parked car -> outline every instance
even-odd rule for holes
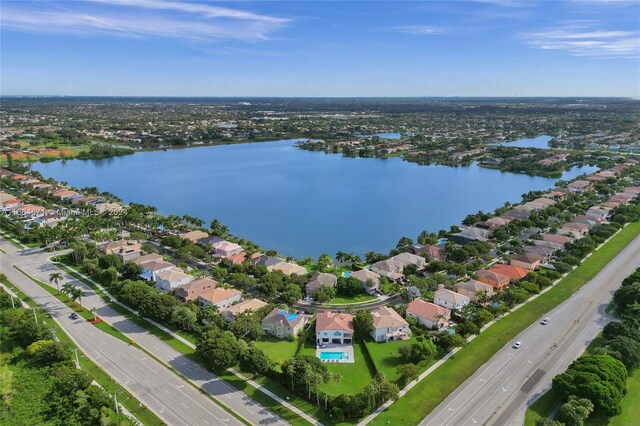
[[[516,341],[513,345],[512,347],[515,349],[519,349],[522,345],[522,342],[520,341]]]
[[[78,314],[74,312],[75,313],[72,313],[69,317],[69,318],[74,320],[79,318],[79,315]]]
[[[546,318],[541,321],[541,325],[545,325],[549,324],[550,320],[549,318]]]

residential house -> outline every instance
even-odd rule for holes
[[[337,284],[337,278],[334,274],[326,273],[322,273],[318,272],[313,275],[310,280],[306,285],[306,293],[311,296],[321,287],[326,286],[335,287]]]
[[[358,280],[362,285],[364,290],[370,293],[378,289],[380,281],[380,275],[372,271],[365,269],[361,269],[350,274],[350,277]]]
[[[240,254],[245,250],[241,246],[235,243],[230,242],[223,240],[212,244],[213,252],[213,256],[221,258],[228,258]]]
[[[584,237],[588,234],[589,226],[583,223],[572,222],[568,222],[563,225],[557,232],[562,235],[567,235],[572,236],[579,239]]]
[[[492,286],[496,291],[502,291],[510,283],[510,279],[506,276],[498,273],[486,270],[480,270],[476,272],[476,280]]]
[[[534,240],[532,246],[524,246],[523,250],[528,253],[534,253],[538,254],[543,257],[541,263],[548,263],[555,252],[564,248],[564,245],[547,241],[541,240]]]
[[[487,242],[491,235],[491,230],[471,226],[462,228],[460,232],[452,236],[451,240],[458,244],[464,245],[474,241],[478,241]]]
[[[250,262],[252,266],[263,266],[268,269],[278,264],[283,262],[282,260],[276,257],[257,253],[252,254]]]
[[[221,313],[225,318],[229,322],[234,322],[237,317],[241,314],[251,312],[255,312],[269,304],[261,300],[254,298],[251,299],[248,299],[233,305],[221,311]]]
[[[516,282],[522,279],[527,276],[530,271],[521,267],[510,265],[497,263],[492,266],[489,270],[489,272],[493,272],[508,277],[511,283]]]
[[[529,252],[526,252],[522,254],[514,254],[511,256],[510,265],[522,268],[526,270],[534,270],[540,267],[543,258],[537,254]]]
[[[610,210],[608,209],[599,208],[595,207],[591,207],[585,214],[587,216],[593,217],[597,219],[606,220],[608,220],[610,215]]]
[[[37,217],[34,221],[41,226],[46,226],[52,228],[56,226],[59,222],[64,221],[66,217],[60,214],[48,214],[41,216]]]
[[[316,323],[316,341],[318,345],[333,344],[352,344],[354,331],[352,315],[343,313],[325,312],[321,312],[317,314]]]
[[[142,271],[140,277],[149,281],[155,281],[158,273],[172,269],[177,266],[172,263],[161,260],[153,260],[140,264],[140,266]]]
[[[456,309],[460,310],[471,301],[469,297],[465,295],[444,288],[437,290],[434,294],[434,304],[450,309]]]
[[[99,251],[105,254],[114,254],[119,256],[123,262],[128,262],[140,257],[142,249],[142,245],[140,243],[128,241],[124,241],[113,241],[104,243],[98,246]]]
[[[415,265],[418,270],[422,270],[426,265],[426,259],[420,256],[415,255],[411,253],[401,253],[388,259],[377,262],[370,266],[370,270],[391,280],[398,280],[404,278],[404,268],[410,265]]]
[[[419,299],[416,299],[408,304],[406,312],[407,317],[416,319],[418,323],[430,329],[436,328],[440,329],[446,326],[451,316],[451,311],[448,309],[430,302]]]
[[[195,244],[200,240],[208,237],[209,236],[206,232],[199,230],[193,230],[191,231],[185,232],[179,235],[180,238],[188,240],[194,244]]]
[[[446,257],[446,253],[443,246],[435,245],[429,245],[415,244],[411,246],[414,254],[418,255],[422,255],[426,254],[429,259],[436,259],[441,260]]]
[[[216,236],[207,236],[201,238],[197,240],[197,243],[202,246],[205,247],[211,248],[214,244],[219,242],[224,241],[224,239],[220,237]]]
[[[98,203],[93,206],[99,214],[116,213],[120,212],[124,209],[123,208],[120,204],[116,203],[106,202],[102,202],[104,203]]]
[[[373,322],[374,330],[370,333],[376,342],[386,342],[400,340],[405,340],[411,338],[411,330],[408,323],[393,309],[387,306],[383,306],[371,311],[373,318]]]
[[[13,208],[12,213],[22,218],[29,219],[33,219],[40,216],[44,215],[46,211],[46,208],[42,206],[30,204],[26,204]]]
[[[205,277],[205,278],[196,279],[187,283],[176,288],[174,294],[179,300],[183,302],[187,302],[197,300],[199,296],[208,290],[217,287],[218,283],[214,280],[210,278]]]
[[[567,185],[567,189],[572,192],[582,192],[586,190],[590,187],[591,183],[591,182],[584,180],[577,180],[573,182],[572,182]]]
[[[199,304],[204,307],[212,305],[217,306],[221,310],[230,306],[234,303],[240,301],[242,294],[240,291],[233,289],[229,289],[217,287],[216,288],[206,289],[198,298]]]
[[[285,274],[289,276],[293,275],[297,275],[301,276],[306,275],[309,271],[305,268],[296,264],[288,262],[281,262],[277,264],[266,268],[272,272],[278,270]]]
[[[81,195],[75,191],[70,190],[66,189],[61,189],[52,193],[51,195],[55,197],[59,198],[63,201],[68,199],[73,196],[77,195]]]
[[[571,242],[574,240],[570,236],[558,234],[543,234],[542,237],[544,241],[547,241],[563,245]]]
[[[11,210],[15,209],[21,206],[22,204],[22,200],[13,198],[6,198],[0,202],[0,212],[7,212]]]
[[[484,294],[488,297],[492,297],[495,293],[494,289],[491,285],[472,279],[468,281],[456,284],[456,288],[457,292],[468,297],[471,301],[478,302],[480,295]]]
[[[130,261],[131,262],[140,265],[147,262],[154,261],[162,261],[163,257],[159,254],[155,253],[149,253],[136,258]]]
[[[309,321],[311,317],[308,315],[296,313],[290,313],[287,309],[275,308],[263,319],[261,323],[264,334],[270,336],[282,339],[293,339],[300,334]]]
[[[508,211],[503,215],[512,219],[526,219],[530,216],[531,212],[535,210],[534,207],[525,204],[519,205]]]
[[[183,270],[177,267],[175,267],[170,269],[158,272],[155,275],[156,288],[157,288],[163,291],[171,291],[194,280],[194,277],[183,272]]]

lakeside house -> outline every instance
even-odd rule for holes
[[[468,297],[471,301],[478,302],[481,294],[485,294],[488,298],[493,296],[495,293],[494,289],[491,285],[472,279],[469,280],[469,281],[456,284],[456,288],[457,292]]]
[[[361,269],[350,274],[350,277],[355,279],[359,281],[366,292],[371,293],[375,291],[379,288],[380,279],[380,275],[372,271],[365,269]]]
[[[414,254],[418,255],[422,254],[426,254],[429,259],[443,260],[446,256],[446,252],[444,246],[438,245],[429,245],[415,244],[411,246]]]
[[[406,313],[407,317],[416,319],[418,323],[430,329],[436,328],[441,329],[447,325],[451,317],[451,311],[448,309],[430,302],[419,299],[416,299],[408,304]]]
[[[411,330],[407,321],[400,316],[394,309],[386,306],[383,306],[371,311],[374,329],[371,333],[371,335],[376,342],[386,342],[398,340],[405,340],[411,338]]]
[[[221,311],[221,313],[225,319],[229,322],[234,322],[237,317],[242,314],[251,312],[255,312],[269,304],[259,299],[253,298],[252,299],[248,299],[235,304],[233,304],[229,307]]]
[[[185,239],[195,244],[200,240],[208,237],[210,235],[206,233],[206,232],[198,230],[192,230],[194,231],[190,231],[179,234],[179,238]]]
[[[103,243],[98,246],[98,250],[105,254],[113,254],[118,255],[123,262],[128,262],[140,257],[142,250],[142,245],[136,242],[119,240],[121,241],[114,241]]]
[[[176,288],[174,294],[179,300],[183,302],[187,302],[197,300],[199,296],[205,293],[208,289],[212,289],[218,286],[218,282],[210,278],[204,278],[196,279],[180,286]]]
[[[572,192],[582,192],[586,190],[591,186],[591,182],[584,180],[578,180],[571,182],[567,185],[567,189]]]
[[[312,316],[296,313],[290,313],[288,310],[279,308],[274,308],[261,322],[262,329],[265,335],[283,339],[288,339],[292,340],[301,333],[304,328]]]
[[[352,315],[342,313],[326,312],[321,312],[317,314],[316,323],[316,341],[318,345],[333,344],[352,344],[354,331],[353,324],[353,319]]]
[[[283,262],[282,260],[276,257],[272,256],[265,255],[260,253],[255,253],[251,255],[250,262],[252,266],[265,266],[268,270],[274,266],[278,264]]]
[[[476,272],[476,280],[482,282],[491,286],[497,291],[502,291],[505,287],[509,285],[510,281],[509,277],[503,275],[498,273],[486,270],[480,270]]]
[[[51,214],[47,214],[38,217],[33,221],[41,226],[46,226],[52,228],[56,226],[59,222],[63,221],[67,218],[60,214],[53,213]]]
[[[302,276],[306,275],[309,271],[305,268],[299,265],[293,263],[287,262],[281,262],[277,264],[267,268],[271,272],[276,271],[280,271],[284,274],[289,276],[294,275]]]
[[[322,273],[318,272],[313,275],[310,280],[305,286],[306,292],[309,296],[313,296],[318,289],[324,286],[335,287],[337,284],[337,278],[334,274],[326,273]]]
[[[157,288],[163,291],[171,291],[194,280],[194,277],[183,272],[183,270],[177,267],[175,267],[170,269],[161,271],[156,273],[155,276],[156,288]]]
[[[434,303],[445,308],[450,309],[455,309],[460,310],[471,301],[469,297],[465,295],[444,288],[437,290],[434,294]]]
[[[241,298],[242,294],[240,291],[233,289],[228,289],[217,287],[210,289],[208,289],[198,296],[198,301],[200,306],[204,307],[212,305],[216,306],[221,310],[230,306],[235,302],[239,302]]]
[[[391,280],[398,280],[404,278],[404,268],[410,265],[415,265],[418,271],[425,268],[427,262],[425,258],[409,253],[401,253],[387,259],[375,263],[371,265],[370,270],[382,276],[384,276]]]
[[[228,258],[239,254],[243,252],[244,250],[240,245],[224,240],[218,241],[212,244],[213,256],[221,258]]]
[[[462,228],[461,231],[455,234],[450,239],[457,244],[464,245],[474,241],[479,241],[484,242],[488,241],[491,236],[491,230],[471,226]]]

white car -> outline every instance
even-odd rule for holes
[[[516,341],[513,345],[512,347],[515,349],[519,349],[522,345],[522,342],[520,341]]]
[[[549,318],[544,318],[541,322],[540,324],[542,325],[546,325],[549,324],[550,320]]]

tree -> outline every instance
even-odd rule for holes
[[[324,271],[325,270],[333,265],[333,261],[329,255],[327,254],[321,254],[318,259],[317,264],[318,267],[320,271]]]
[[[594,409],[594,405],[589,399],[583,398],[579,398],[575,395],[571,395],[568,401],[561,406],[558,416],[558,420],[568,426],[582,426],[588,417]]]
[[[265,353],[260,348],[256,347],[253,343],[249,343],[247,347],[242,352],[239,359],[239,365],[241,369],[255,374],[256,376],[260,375],[264,375],[273,367],[273,363]]]
[[[55,363],[61,362],[67,359],[68,355],[61,343],[50,340],[40,340],[30,344],[27,348],[27,353],[37,364],[44,365],[51,365]]]
[[[535,426],[565,426],[561,422],[547,418],[545,417],[546,418],[541,418],[536,420]]]
[[[229,325],[229,329],[237,338],[245,340],[258,340],[262,334],[261,322],[257,315],[250,313],[244,313],[235,318],[235,320]]]
[[[607,341],[605,347],[610,354],[612,356],[622,362],[627,368],[630,371],[640,366],[640,341],[626,336],[618,336]]]
[[[296,284],[287,284],[281,292],[280,295],[280,300],[287,305],[291,305],[303,297],[301,288]]]
[[[228,277],[227,282],[233,287],[242,290],[246,290],[255,286],[257,283],[256,279],[249,275],[242,273],[233,273]]]
[[[230,331],[223,331],[219,329],[213,328],[202,333],[197,342],[196,353],[206,366],[219,371],[224,370],[236,364],[243,349],[243,343],[239,341]]]
[[[71,291],[70,296],[71,300],[74,302],[79,299],[79,305],[82,306],[82,297],[86,295],[86,293],[82,288],[78,287],[74,287]]]
[[[171,316],[171,321],[177,325],[181,328],[188,331],[192,329],[195,324],[197,320],[197,316],[195,312],[186,306],[176,306],[173,310]]]
[[[228,232],[228,228],[221,223],[218,219],[213,219],[210,223],[210,227],[211,233],[212,235],[221,237],[226,235]]]
[[[397,373],[400,377],[401,382],[404,387],[409,383],[417,378],[419,374],[419,369],[415,364],[411,363],[402,364],[397,367]]]
[[[373,317],[371,313],[367,311],[363,310],[359,310],[353,318],[353,324],[355,332],[362,340],[366,339],[371,333],[374,330]]]
[[[336,294],[335,288],[331,286],[321,286],[314,294],[314,300],[319,303],[323,303],[328,302],[335,298]]]
[[[437,354],[437,348],[431,339],[423,339],[425,340],[420,340],[415,343],[411,345],[410,359],[413,363],[418,364],[422,362],[427,362],[432,360]]]
[[[98,278],[101,283],[109,287],[113,285],[117,281],[118,277],[118,272],[115,267],[111,266],[101,271]],[[131,263],[127,265],[133,265],[139,268],[139,266]],[[132,278],[137,276],[138,274],[132,276]]]
[[[351,297],[362,293],[362,284],[356,278],[348,277],[339,277],[336,288],[337,292],[338,293],[344,296]]]
[[[463,347],[467,344],[464,338],[458,334],[454,333],[454,334],[445,333],[439,337],[438,340],[439,345],[442,347],[443,351],[447,352],[451,351],[454,347]]]
[[[54,282],[56,286],[58,294],[60,291],[59,283],[62,279],[63,277],[61,273],[59,272],[54,272],[56,273],[51,273],[49,277],[49,283]]]

